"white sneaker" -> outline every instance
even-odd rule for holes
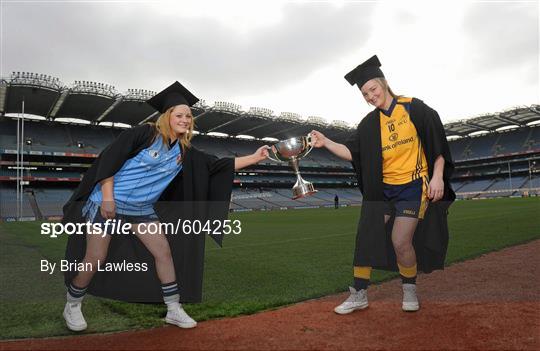
[[[165,318],[166,323],[172,324],[177,326],[181,328],[193,328],[197,326],[197,322],[190,317],[184,310],[179,302],[177,305],[171,308],[168,308],[167,314]]]
[[[343,315],[344,314],[348,314],[356,310],[364,309],[368,307],[367,290],[363,289],[357,291],[352,287],[348,287],[351,293],[349,297],[341,304],[334,309],[335,313]]]
[[[76,331],[82,331],[87,328],[87,324],[82,313],[81,309],[82,303],[80,302],[67,302],[64,309],[63,316],[65,320],[67,326],[69,330]]]
[[[404,311],[411,312],[418,311],[420,307],[419,308],[419,303],[416,292],[416,285],[414,284],[404,284],[402,285],[403,293],[403,297],[402,310]]]

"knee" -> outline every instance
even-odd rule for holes
[[[155,251],[153,256],[154,256],[155,261],[164,262],[172,262],[172,257],[170,249],[168,246],[164,246]]]
[[[394,240],[393,243],[394,249],[398,255],[399,254],[406,253],[412,249],[412,243],[404,240]]]

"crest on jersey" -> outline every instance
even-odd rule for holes
[[[152,158],[157,159],[159,156],[159,152],[155,150],[150,150],[149,153]]]

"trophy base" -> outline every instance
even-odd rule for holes
[[[308,193],[300,194],[293,197],[292,196],[292,200],[296,200],[300,198],[306,197],[318,192],[318,190],[313,190],[315,191],[312,191]]]
[[[304,197],[309,196],[319,191],[315,190],[313,185],[310,183],[306,182],[294,187],[293,188],[293,195],[292,199],[295,200]]]

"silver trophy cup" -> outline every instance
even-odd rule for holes
[[[293,169],[297,178],[296,182],[292,189],[293,193],[292,199],[297,199],[303,197],[308,196],[317,192],[314,188],[313,184],[304,180],[301,176],[299,170],[299,160],[307,155],[312,150],[311,139],[311,135],[306,136],[296,137],[280,141],[272,145],[270,149],[269,156],[270,159],[276,162],[288,162]]]

